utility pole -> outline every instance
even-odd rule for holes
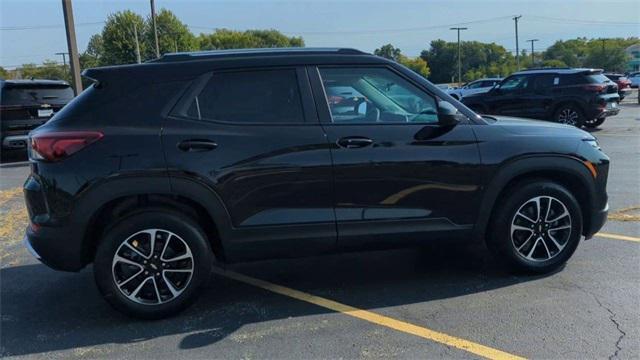
[[[76,40],[73,13],[71,0],[62,0],[63,11],[66,33],[69,57],[70,59],[70,68],[72,77],[72,81],[75,95],[78,95],[82,90],[82,84],[80,74],[80,69],[79,58]]]
[[[61,55],[63,59],[63,71],[65,72],[67,71],[66,64],[66,55],[69,53],[63,52],[57,52],[59,53],[55,53],[55,55]]]
[[[151,10],[152,23],[153,27],[155,42],[155,46],[156,58],[159,58],[160,56],[159,46],[157,29],[156,20],[155,6],[155,2],[154,0],[150,0]]]
[[[523,16],[521,15],[517,16],[516,15],[513,19],[515,23],[515,30],[516,50],[516,70],[518,70],[520,69],[519,58],[519,49],[518,30],[518,20]]]
[[[133,23],[134,27],[134,31],[135,47],[137,62],[138,64],[141,63],[141,59],[139,43],[137,32],[137,27],[135,22]]]
[[[536,66],[535,65],[535,61],[534,48],[534,42],[536,42],[540,40],[538,39],[530,39],[525,41],[531,42],[531,49],[532,67]]]
[[[460,31],[462,30],[466,30],[469,28],[463,27],[453,27],[449,29],[452,30],[456,30],[457,32],[458,52],[458,86],[460,86],[462,82],[461,81],[461,50],[460,35]]]

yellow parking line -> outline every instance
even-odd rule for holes
[[[519,356],[463,339],[392,318],[344,304],[328,299],[255,278],[231,271],[225,270],[218,268],[214,268],[214,272],[219,275],[282,295],[316,305],[334,311],[379,325],[426,339],[452,347],[463,350],[476,355],[490,359],[525,359]]]
[[[600,232],[595,234],[596,237],[601,237],[613,239],[618,240],[630,241],[635,242],[640,242],[640,238],[639,237],[635,237],[623,235],[622,235]]]

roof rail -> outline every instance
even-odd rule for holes
[[[210,50],[206,51],[167,53],[158,58],[147,62],[153,63],[158,62],[165,62],[184,61],[211,58],[240,56],[283,55],[288,54],[292,55],[301,54],[333,54],[356,55],[366,55],[367,53],[351,48],[316,48],[294,47],[289,47],[285,48],[263,48],[241,49]]]

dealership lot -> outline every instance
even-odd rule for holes
[[[608,189],[612,218],[597,238],[582,243],[568,265],[558,273],[539,277],[510,275],[496,266],[483,247],[428,246],[424,248],[347,254],[291,260],[275,260],[236,265],[215,271],[200,301],[179,316],[161,321],[149,322],[128,319],[111,309],[99,296],[89,268],[78,274],[56,272],[36,262],[19,243],[27,219],[19,187],[28,173],[28,167],[3,167],[0,206],[1,271],[0,278],[2,322],[0,352],[1,356],[81,358],[111,357],[144,358],[368,358],[465,358],[513,356],[532,358],[636,358],[640,352],[640,222],[638,218],[640,166],[640,111],[635,91],[622,105],[621,114],[606,121],[601,129],[593,132],[612,160]]]

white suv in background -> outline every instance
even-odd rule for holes
[[[458,100],[462,99],[465,96],[472,94],[488,92],[489,90],[502,81],[502,78],[483,78],[471,82],[465,85],[461,88],[454,89],[446,91],[447,93]]]

